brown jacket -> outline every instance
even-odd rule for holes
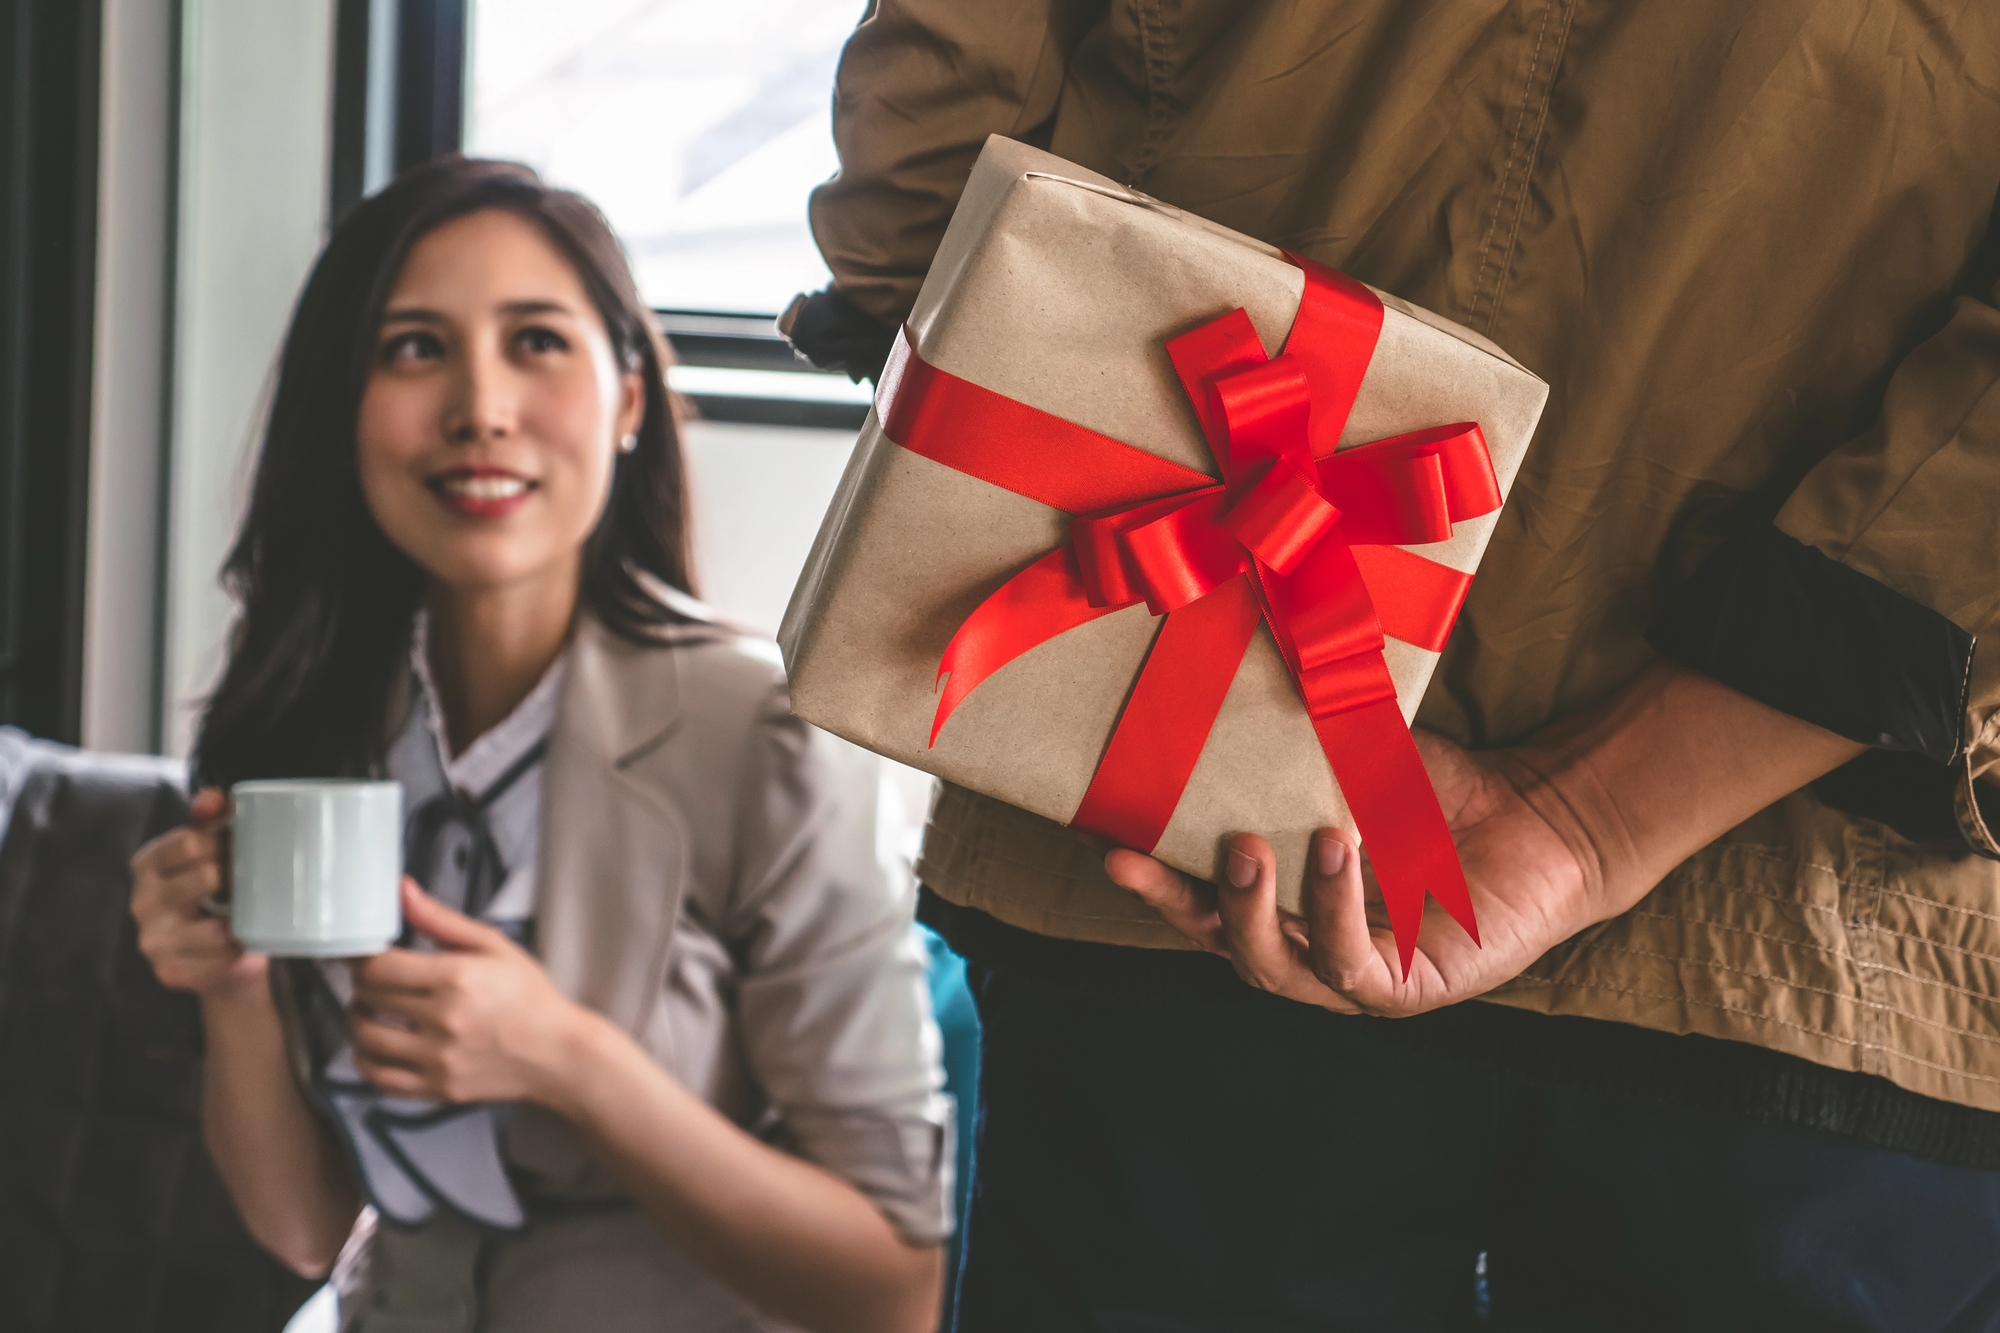
[[[2000,180],[2000,11],[1988,1],[1813,0],[1021,0],[877,0],[843,55],[834,117],[843,171],[814,196],[812,222],[842,294],[890,325],[908,311],[974,155],[990,131],[1026,139],[1189,210],[1324,261],[1487,334],[1554,386],[1543,423],[1419,720],[1469,745],[1503,744],[1606,696],[1652,659],[1646,630],[1663,586],[1695,568],[1746,510],[1839,563],[1848,577],[1958,638],[1958,668],[2000,612],[2000,311],[1977,271]],[[2000,755],[2000,655],[1982,653],[1942,696],[1943,741],[1879,736],[1929,765],[1945,823],[1964,830],[1958,849],[1930,847],[1801,791],[1691,858],[1634,910],[1558,946],[1493,999],[1509,1005],[1753,1042],[1966,1105],[2000,1110],[2000,868],[1976,798]],[[934,810],[922,871],[941,895],[1045,934],[1167,947],[1178,941],[1102,880],[1095,858],[1054,825],[950,788]],[[1847,625],[1846,640],[1893,658],[1907,635]],[[1810,659],[1789,668],[1808,694],[1821,682]]]

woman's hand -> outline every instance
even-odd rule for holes
[[[1328,829],[1316,833],[1308,859],[1302,918],[1278,911],[1274,856],[1264,838],[1242,833],[1230,839],[1227,883],[1215,889],[1135,852],[1120,849],[1107,855],[1106,871],[1202,948],[1228,957],[1245,981],[1286,997],[1343,1012],[1403,1016],[1474,997],[1518,975],[1546,950],[1604,916],[1602,864],[1586,832],[1536,769],[1505,752],[1469,752],[1431,733],[1415,735],[1464,866],[1483,946],[1477,944],[1430,898],[1407,980],[1402,976],[1395,942],[1379,898],[1365,884],[1361,857],[1350,832]]]
[[[202,911],[222,883],[216,830],[229,811],[225,793],[207,788],[190,800],[191,824],[151,839],[132,859],[132,914],[138,924],[138,945],[164,986],[200,997],[205,1048],[200,1104],[204,1143],[245,1225],[260,1244],[302,1276],[321,1278],[332,1267],[360,1207],[344,1158],[305,1101],[286,1060],[282,1028],[267,986],[268,958],[245,950],[230,936],[227,919]]]
[[[262,992],[268,968],[265,955],[246,953],[232,937],[226,919],[203,911],[204,906],[222,887],[216,830],[228,813],[227,796],[218,789],[204,789],[190,800],[191,825],[164,833],[144,845],[131,860],[133,891],[130,908],[138,927],[138,945],[163,985],[208,999]]]
[[[563,1094],[565,1058],[575,1049],[574,1035],[592,1016],[558,992],[536,960],[496,929],[439,904],[407,877],[402,886],[403,916],[412,929],[444,947],[443,953],[392,949],[355,965],[355,995],[350,1017],[356,1063],[363,1076],[387,1093],[455,1102],[527,1100],[555,1105]]]

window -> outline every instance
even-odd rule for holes
[[[839,51],[860,15],[858,6],[834,0],[616,0],[477,0],[471,31],[468,152],[525,161],[555,183],[578,189],[598,202],[626,242],[647,301],[665,311],[717,312],[773,317],[799,292],[823,286],[828,278],[806,223],[806,193],[837,168],[828,123],[831,89]]]

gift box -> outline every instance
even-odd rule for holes
[[[1017,142],[993,137],[977,159],[780,628],[794,709],[801,717],[892,759],[1218,879],[1222,838],[1240,829],[1264,833],[1278,856],[1280,905],[1297,909],[1311,831],[1330,824],[1357,828],[1408,959],[1426,891],[1474,930],[1454,852],[1407,730],[1545,402],[1547,386],[1486,339],[1440,317]]]

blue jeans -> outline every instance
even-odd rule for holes
[[[984,1035],[975,1185],[955,1310],[956,1333],[1276,1333],[1280,1330],[1588,1330],[1592,1333],[1879,1330],[1901,1333],[1986,1333],[2000,1329],[2000,1173],[1941,1165],[1825,1133],[1536,1084],[1371,1037],[1369,1024],[1290,1006],[1111,1000],[972,968]]]

